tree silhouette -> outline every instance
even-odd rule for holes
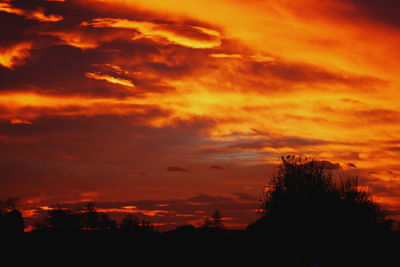
[[[372,201],[371,195],[360,187],[357,177],[337,182],[333,177],[332,172],[326,164],[305,158],[294,156],[281,157],[281,160],[278,172],[265,187],[261,210],[261,218],[253,224],[248,227],[249,230],[268,235],[270,241],[277,247],[283,247],[301,255],[321,255],[334,248],[334,244],[340,244],[343,249],[350,243],[356,248],[369,243],[369,239],[373,238],[383,231],[389,230],[389,224],[385,217],[385,214],[377,204]]]
[[[132,232],[136,232],[140,230],[140,222],[138,217],[131,214],[127,214],[123,219],[120,225],[120,228],[124,230]]]
[[[334,227],[344,227],[351,228],[352,231],[369,228],[369,230],[377,226],[385,221],[385,215],[377,204],[373,202],[370,194],[360,188],[357,177],[337,183],[333,178],[331,171],[327,169],[324,164],[320,164],[316,161],[294,156],[287,156],[286,158],[282,157],[278,173],[265,188],[264,198],[262,208],[262,214],[263,218],[271,221],[278,220],[285,224],[289,223],[294,226],[293,221],[303,229],[314,230],[324,225],[328,224]],[[336,225],[332,225],[333,221]]]
[[[102,212],[98,212],[92,203],[88,203],[85,208],[80,209],[76,212],[64,208],[60,208],[52,209],[48,210],[47,215],[43,224],[47,228],[55,230],[65,231],[76,230],[107,230],[116,229],[117,226],[115,220],[110,219],[108,215]]]
[[[95,208],[93,204],[94,203],[88,203],[87,206],[80,211],[79,215],[82,229],[87,230],[99,230],[114,229],[116,228],[116,224],[115,220],[111,220],[107,214],[102,212],[98,212]]]
[[[205,219],[204,223],[203,228],[210,228],[221,229],[225,228],[225,227],[222,221],[223,221],[221,213],[220,214],[219,210],[215,210],[212,216],[212,220],[211,220],[208,218]]]
[[[45,225],[50,228],[57,230],[61,230],[65,231],[72,230],[79,230],[81,224],[80,219],[77,214],[74,214],[71,210],[67,209],[64,209],[59,207],[59,208],[48,210],[48,213],[46,218],[45,219]]]
[[[24,232],[25,225],[24,220],[21,213],[17,208],[17,203],[19,202],[19,198],[14,197],[10,197],[5,200],[0,202],[0,237],[10,236],[14,236]]]

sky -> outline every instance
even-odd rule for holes
[[[324,161],[338,178],[359,176],[361,183],[373,194],[373,200],[381,204],[393,215],[400,214],[400,192],[400,93],[400,18],[398,14],[400,3],[396,0],[305,0],[299,1],[277,0],[37,0],[1,0],[0,6],[0,192],[2,198],[20,196],[20,207],[29,221],[39,220],[49,208],[60,206],[74,208],[93,202],[98,209],[118,218],[131,213],[166,230],[183,224],[201,225],[218,208],[229,228],[243,228],[256,219],[264,186],[275,173],[281,156],[294,154]]]

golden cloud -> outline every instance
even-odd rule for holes
[[[59,15],[55,15],[53,14],[47,15],[45,14],[43,9],[41,8],[34,10],[27,10],[16,8],[15,8],[9,3],[2,2],[1,4],[0,2],[0,11],[18,15],[23,16],[28,19],[37,20],[43,22],[57,22],[63,20],[63,17]]]
[[[93,79],[99,80],[103,80],[113,84],[116,84],[129,87],[135,87],[133,83],[130,81],[125,79],[113,77],[108,75],[102,75],[99,73],[93,72],[95,73],[85,73],[86,77]]]
[[[32,47],[32,43],[30,42],[23,42],[7,48],[0,48],[0,65],[12,69],[16,66],[23,64],[25,58],[29,57],[30,55],[29,51]]]
[[[205,39],[200,39],[187,36],[180,34],[165,27],[163,25],[145,21],[136,21],[124,19],[106,18],[98,18],[93,20],[90,22],[85,22],[81,25],[90,26],[98,28],[103,28],[108,27],[115,28],[134,29],[140,32],[143,37],[154,39],[158,37],[164,38],[169,42],[193,48],[201,49],[206,48],[212,48],[217,47],[221,45],[220,34],[216,31],[211,29],[207,29],[202,27],[192,27],[192,29],[195,29],[211,38],[209,40]],[[139,37],[134,37],[135,40]]]

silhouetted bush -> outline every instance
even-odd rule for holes
[[[71,230],[79,230],[81,226],[80,218],[79,218],[78,214],[74,214],[71,210],[59,208],[51,210],[48,210],[48,214],[46,218],[45,217],[45,221],[44,225],[48,227],[53,229],[66,231]]]
[[[138,217],[131,214],[127,214],[123,219],[120,225],[120,229],[127,231],[134,232],[136,232],[140,230],[140,222]]]
[[[211,218],[211,220],[208,218],[205,219],[204,224],[202,228],[205,229],[225,229],[225,225],[224,227],[222,216],[219,210],[215,210]]]
[[[0,237],[6,237],[18,235],[24,232],[25,226],[24,220],[20,211],[16,209],[17,203],[19,200],[18,198],[10,197],[4,201],[0,201]]]
[[[45,227],[49,229],[61,231],[80,230],[110,230],[118,228],[115,220],[110,219],[107,213],[99,212],[94,208],[93,204],[89,203],[86,207],[75,212],[68,209],[62,208],[51,209],[47,211],[47,216],[42,224],[41,228]]]
[[[292,227],[296,232],[299,225],[303,229],[315,230],[324,225],[323,227],[329,226],[343,230],[347,228],[352,231],[361,230],[375,230],[381,223],[385,222],[385,214],[378,205],[373,202],[370,194],[360,188],[357,177],[343,181],[337,182],[333,179],[331,170],[326,169],[325,164],[319,164],[315,161],[293,156],[282,157],[282,162],[279,168],[279,172],[266,187],[262,209],[262,213],[263,219],[273,221],[277,220],[288,227],[284,230],[289,232]]]
[[[102,212],[98,212],[94,207],[93,203],[89,203],[85,208],[80,211],[79,215],[81,224],[81,228],[85,230],[107,230],[114,229],[116,228],[116,224],[115,220],[111,220],[107,214]]]
[[[303,256],[308,255],[325,257],[335,249],[346,250],[342,254],[370,246],[379,235],[390,230],[390,224],[380,206],[373,202],[370,194],[360,188],[357,177],[338,182],[333,178],[332,171],[328,169],[326,164],[316,161],[294,156],[282,157],[278,172],[266,186],[261,209],[261,218],[247,228],[250,232],[264,238],[268,235],[268,241],[265,246],[285,248],[280,253]]]

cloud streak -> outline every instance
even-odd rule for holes
[[[183,27],[180,32],[178,28],[174,30],[168,28],[168,25],[158,24],[152,22],[142,21],[134,21],[125,19],[105,18],[97,18],[89,22],[83,22],[83,26],[89,26],[97,28],[108,28],[106,27],[116,28],[133,29],[138,31],[141,35],[133,37],[134,39],[141,38],[148,38],[155,39],[158,37],[164,38],[169,42],[188,47],[199,49],[212,48],[217,47],[222,44],[219,38],[220,34],[216,31],[200,27],[190,26]],[[185,30],[192,34],[192,36],[185,35]]]
[[[45,14],[43,9],[39,8],[35,10],[26,10],[13,7],[10,3],[5,2],[1,2],[0,5],[0,11],[21,16],[23,16],[28,19],[36,20],[42,22],[57,22],[63,20],[63,17],[59,15],[52,14],[48,15]]]
[[[86,77],[93,79],[106,81],[110,83],[116,84],[129,87],[135,87],[133,83],[130,81],[125,79],[113,77],[108,75],[102,75],[99,73],[85,73]]]

